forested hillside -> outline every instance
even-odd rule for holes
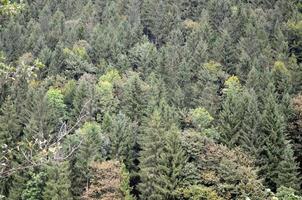
[[[120,199],[135,200],[302,200],[302,3],[298,0],[47,0],[30,0],[16,1],[0,0],[0,200],[116,200]]]

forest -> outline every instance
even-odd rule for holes
[[[302,0],[43,0],[0,0],[0,200],[234,200],[302,200]]]

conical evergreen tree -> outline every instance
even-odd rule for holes
[[[138,186],[140,193],[141,193],[140,198],[145,199],[163,199],[159,192],[159,185],[158,174],[160,174],[160,170],[158,167],[160,163],[160,156],[163,151],[165,145],[163,139],[166,129],[159,110],[155,110],[148,121],[148,127],[146,127],[142,140],[140,143],[142,150],[140,153],[140,177],[141,181]]]
[[[43,195],[43,199],[46,200],[58,200],[62,199],[71,200],[72,198],[70,191],[71,189],[71,182],[69,179],[69,164],[68,162],[65,162],[61,163],[54,163],[48,166],[47,166],[46,170],[47,174],[47,181],[46,181],[44,190]]]
[[[287,142],[284,153],[282,157],[282,161],[279,163],[278,168],[278,175],[277,188],[281,187],[282,186],[295,189],[297,191],[299,191],[299,184],[297,184],[301,181],[301,177],[300,179],[298,171],[298,166],[296,162],[294,157],[294,153],[292,149],[292,145],[287,141]]]
[[[122,108],[127,116],[134,122],[135,122],[139,125],[141,125],[144,114],[145,116],[146,107],[147,103],[146,94],[147,85],[142,81],[137,73],[132,73],[128,79],[127,79],[125,84],[123,88],[123,94],[120,99]]]
[[[101,126],[94,122],[88,122],[83,125],[83,127],[77,130],[75,135],[71,137],[67,144],[69,143],[77,145],[80,145],[76,153],[74,153],[70,161],[70,165],[71,173],[70,171],[71,188],[72,196],[79,197],[82,193],[89,182],[90,176],[88,166],[91,161],[102,159],[101,149],[102,149],[101,141],[102,143],[101,130]]]
[[[160,163],[158,167],[162,171],[158,178],[160,184],[157,188],[162,196],[166,199],[173,199],[177,198],[176,191],[183,185],[184,177],[183,178],[186,163],[187,159],[184,151],[181,144],[180,137],[180,133],[177,127],[174,124],[166,134],[165,141],[165,146],[161,155],[160,156]]]
[[[78,85],[75,92],[73,100],[73,104],[72,117],[73,123],[84,117],[85,118],[81,120],[88,119],[93,120],[95,117],[96,110],[97,106],[96,107],[97,101],[97,97],[95,87],[95,83],[94,76],[88,74],[84,74],[78,82]]]
[[[134,150],[134,145],[136,144],[137,140],[137,132],[136,132],[134,124],[131,123],[129,118],[124,115],[125,114],[120,113],[112,119],[112,121],[109,134],[108,135],[110,142],[110,154],[112,159],[122,159],[128,168],[129,169],[133,169],[134,165],[134,159],[136,158],[136,154]]]
[[[284,185],[290,184],[293,181],[289,179],[287,180],[281,178],[283,177],[291,177],[296,176],[296,172],[290,170],[285,174],[279,176],[282,172],[279,168],[281,163],[285,161],[285,156],[285,155],[290,156],[290,151],[287,146],[285,130],[286,126],[284,119],[285,119],[281,109],[277,102],[277,100],[273,92],[273,86],[269,84],[267,91],[267,96],[264,107],[265,108],[262,114],[261,121],[261,134],[260,138],[261,144],[261,149],[258,156],[258,161],[260,165],[260,175],[264,178],[265,184],[269,187],[274,191],[276,191],[278,185],[282,179]],[[289,157],[287,159],[291,160],[291,164],[289,165],[293,165],[294,159]]]
[[[256,94],[253,90],[245,90],[243,95],[245,100],[246,100],[245,105],[246,103],[245,110],[245,114],[242,120],[242,127],[239,141],[240,147],[252,155],[255,156],[257,155],[259,150],[260,150],[260,131],[259,131],[261,120],[261,115],[259,109],[259,107]]]
[[[243,98],[243,89],[239,82],[238,77],[232,76],[226,81],[225,86],[226,84],[225,93],[225,98],[222,106],[222,110],[219,115],[220,127],[221,136],[220,139],[224,143],[229,147],[234,147],[239,145],[239,139],[241,135],[242,127],[242,120],[245,115],[246,103],[246,99]]]

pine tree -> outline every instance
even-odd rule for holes
[[[297,196],[295,193],[295,190],[291,188],[283,187],[283,186],[279,188],[278,189],[276,195],[276,197],[280,200],[301,200],[302,198],[301,196]]]
[[[296,159],[296,160],[299,164],[300,171],[299,169],[300,174],[302,173],[301,168],[302,170],[302,96],[300,95],[293,97],[292,102],[293,114],[290,120],[289,121],[288,131],[289,133],[289,138],[291,139],[292,147],[294,151],[294,155]],[[300,186],[301,187],[302,187],[301,183]]]
[[[142,123],[143,116],[145,115],[147,102],[146,95],[147,88],[145,82],[142,81],[137,73],[132,73],[128,79],[127,79],[125,84],[123,87],[123,93],[120,100],[121,102],[121,106],[125,113],[131,120],[139,125]]]
[[[157,63],[156,61],[158,52],[157,51],[156,46],[150,42],[148,40],[146,37],[143,37],[142,41],[134,46],[130,51],[129,54],[130,52],[129,58],[132,65],[132,68],[140,72],[144,75],[144,77],[148,76],[155,68]]]
[[[177,121],[173,109],[163,100],[159,106],[159,107],[154,108],[154,110],[150,116],[146,118],[143,131],[144,130],[140,143],[141,150],[140,155],[140,165],[139,163],[140,173],[139,171],[141,181],[138,185],[138,188],[141,194],[140,197],[143,199],[161,199],[165,197],[161,190],[162,181],[163,181],[160,177],[164,173],[160,166],[162,163],[162,156],[165,151],[166,141],[167,134],[173,125]]]
[[[126,200],[134,200],[134,198],[131,193],[131,189],[132,189],[130,186],[130,175],[128,171],[127,170],[126,166],[123,163],[121,166],[121,180],[122,178],[121,183],[120,190],[121,190],[125,199]]]
[[[301,67],[297,62],[297,58],[293,55],[289,58],[288,63],[288,68],[290,72],[292,85],[292,92],[296,94],[302,90],[301,86],[302,84],[302,71]]]
[[[165,42],[165,38],[172,29],[177,26],[180,21],[180,15],[181,13],[180,8],[182,8],[178,5],[179,1],[164,1],[160,0],[152,1],[148,0],[143,2],[142,9],[142,19],[145,29],[144,31],[148,37],[150,41],[160,46]]]
[[[278,95],[278,99],[281,100],[283,99],[285,95],[291,91],[291,78],[289,70],[287,68],[283,62],[279,61],[275,62],[272,72],[272,79],[273,79],[276,90],[276,92]]]
[[[225,30],[222,34],[221,38],[221,42],[218,43],[218,45],[221,45],[217,48],[222,49],[222,51],[217,51],[218,56],[221,60],[221,62],[226,69],[226,72],[229,74],[234,75],[236,72],[236,65],[238,61],[237,51],[236,50],[236,46],[233,44],[235,43],[234,41],[227,30]]]
[[[40,86],[37,88],[31,88],[27,93],[26,106],[22,114],[24,114],[22,121],[25,125],[23,140],[31,141],[32,142],[36,140],[40,141],[42,145],[42,149],[47,142],[45,141],[52,142],[57,135],[62,124],[65,118],[65,105],[63,101],[63,96],[60,91],[61,90],[51,89],[47,92],[44,86]]]

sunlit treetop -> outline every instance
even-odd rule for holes
[[[8,0],[0,0],[0,18],[4,16],[9,16],[18,14],[24,7],[25,6],[21,3],[19,4],[15,3],[12,3]]]

